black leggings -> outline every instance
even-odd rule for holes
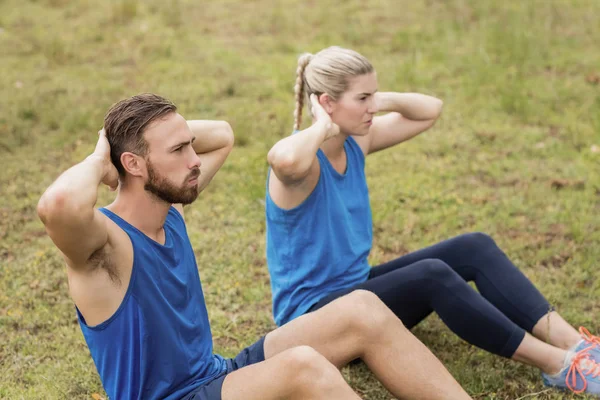
[[[410,330],[434,310],[447,326],[461,338],[474,345],[498,355],[510,358],[523,340],[526,331],[531,331],[536,323],[550,311],[550,305],[537,289],[512,263],[489,236],[481,233],[470,233],[447,240],[435,245],[406,255],[390,262],[372,268],[368,281],[350,288],[328,294],[311,307],[310,312],[320,308],[337,298],[358,289],[368,290],[376,294]],[[466,281],[474,281],[479,292],[474,290]]]

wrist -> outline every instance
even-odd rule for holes
[[[324,134],[323,141],[324,141],[337,134],[337,130],[335,129],[335,125],[331,120],[327,120],[325,121],[321,120],[316,123],[319,127],[319,131],[323,133]]]
[[[109,173],[112,166],[111,161],[102,156],[95,154],[90,154],[84,161],[92,166],[96,172],[97,170],[99,180],[102,181]]]
[[[377,110],[380,112],[389,112],[398,111],[397,106],[393,100],[394,92],[376,92],[376,98]]]

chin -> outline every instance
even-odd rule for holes
[[[353,135],[360,136],[364,136],[368,135],[369,131],[370,131],[370,127],[361,127],[361,129],[357,129],[355,134]]]
[[[346,130],[342,129],[341,130],[342,133],[349,136],[366,136],[369,132],[369,127],[360,126],[355,128]]]

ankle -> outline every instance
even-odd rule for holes
[[[570,361],[571,357],[571,353],[566,351],[562,355],[557,357],[549,363],[545,365],[540,368],[545,374],[552,376],[559,374],[563,369],[567,367]]]
[[[556,368],[556,366],[546,366],[545,368],[541,368],[541,371],[545,374],[551,376],[555,376],[559,374],[562,370],[565,367],[563,366],[559,367],[561,368]]]
[[[571,337],[564,341],[564,345],[560,347],[566,350],[571,351],[575,349],[582,341],[583,340],[581,336],[574,336],[576,337]]]

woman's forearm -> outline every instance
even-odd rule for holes
[[[319,148],[330,135],[330,127],[325,123],[319,121],[308,128],[285,138],[275,144],[268,154],[268,161],[280,179],[292,181],[304,176],[311,166]]]
[[[417,121],[437,119],[440,115],[442,110],[443,102],[439,99],[432,96],[416,93],[379,92],[377,95],[377,102],[379,111],[390,112],[397,112],[406,118]]]

